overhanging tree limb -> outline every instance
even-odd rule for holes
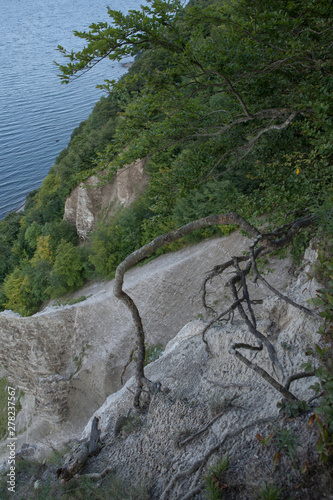
[[[136,369],[137,388],[133,402],[136,407],[140,406],[140,395],[145,384],[152,395],[160,389],[160,382],[152,382],[146,378],[144,373],[145,351],[145,335],[142,320],[138,309],[133,299],[123,290],[124,276],[128,270],[160,248],[185,236],[198,229],[219,224],[227,225],[236,224],[254,238],[254,242],[251,246],[251,255],[234,258],[226,264],[217,267],[210,273],[209,277],[222,272],[232,264],[236,271],[235,276],[230,279],[228,283],[234,296],[234,304],[218,316],[218,319],[237,308],[252,334],[259,344],[255,347],[248,344],[234,344],[231,350],[236,357],[260,374],[285,396],[289,399],[295,398],[288,390],[264,371],[239,353],[236,349],[243,348],[260,351],[265,346],[269,355],[273,368],[278,367],[282,373],[282,368],[272,345],[267,337],[257,330],[255,316],[251,304],[246,282],[246,278],[253,265],[253,260],[260,255],[284,246],[291,241],[292,237],[303,227],[307,227],[313,222],[313,218],[308,215],[291,223],[286,224],[272,233],[262,233],[242,217],[233,211],[227,214],[213,215],[192,222],[174,231],[161,235],[131,254],[117,266],[113,291],[115,296],[125,304],[132,316],[136,330],[138,354]],[[235,285],[240,282],[243,295],[240,297]],[[239,262],[248,261],[244,269],[239,268]],[[249,317],[243,306],[244,301],[248,305]],[[254,247],[260,240],[261,246],[254,251]],[[306,308],[301,308],[306,312],[312,313]],[[209,327],[204,329],[203,336],[206,331]],[[206,279],[204,286],[204,294],[205,290]]]
[[[195,230],[218,224],[238,224],[246,231],[256,238],[260,232],[253,226],[235,212],[231,212],[228,214],[214,215],[194,221],[174,231],[160,236],[131,254],[117,266],[113,291],[115,296],[125,304],[132,316],[136,330],[138,351],[138,358],[136,368],[137,390],[134,399],[134,405],[139,407],[139,400],[143,385],[146,385],[152,394],[159,390],[160,383],[153,383],[145,377],[144,372],[145,350],[145,339],[142,321],[138,308],[132,298],[123,290],[124,276],[127,271],[139,262],[150,255],[158,249],[189,234]]]

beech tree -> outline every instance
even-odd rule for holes
[[[260,153],[270,148],[286,129],[291,129],[325,155],[329,150],[328,128],[330,123],[329,112],[329,95],[331,86],[332,6],[325,0],[296,0],[291,2],[262,0],[190,2],[186,7],[178,0],[155,0],[126,15],[114,10],[107,10],[112,22],[92,24],[88,32],[74,32],[87,43],[80,52],[68,52],[62,47],[58,48],[68,61],[67,65],[59,65],[62,81],[67,83],[91,69],[103,59],[118,60],[125,56],[151,53],[156,62],[153,72],[140,75],[144,84],[132,99],[123,115],[114,141],[101,156],[101,168],[107,167],[112,171],[139,158],[150,156],[160,150],[186,144],[190,147],[184,150],[169,180],[170,184],[190,185],[220,176],[227,171],[244,165],[244,159],[255,152]],[[108,91],[117,87],[116,81],[107,81],[101,86]],[[292,134],[288,141],[295,140]]]

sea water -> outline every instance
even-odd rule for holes
[[[58,75],[59,71],[54,61],[65,65],[66,61],[57,50],[57,45],[76,50],[81,49],[84,41],[74,36],[73,30],[86,31],[91,23],[110,20],[107,11],[107,4],[112,9],[126,12],[131,9],[137,9],[143,1],[136,0],[0,0],[1,13],[0,18],[0,220],[9,211],[18,209],[23,203],[27,194],[40,186],[57,156],[68,144],[72,131],[85,119],[89,116],[94,104],[102,96],[102,91],[95,88],[97,84],[103,83],[104,79],[117,79],[127,71],[123,64],[132,60],[127,58],[120,62],[105,60],[83,76],[67,85],[62,84]]]

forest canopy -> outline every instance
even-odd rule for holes
[[[130,55],[135,57],[133,65],[119,81],[96,82],[105,92],[88,119],[73,132],[69,146],[59,155],[40,189],[28,195],[24,214],[9,214],[0,224],[0,303],[2,309],[9,308],[26,315],[36,312],[42,303],[73,290],[89,278],[111,276],[117,265],[125,256],[160,234],[174,229],[194,219],[234,209],[252,222],[264,215],[270,224],[282,223],[286,213],[307,208],[324,214],[321,219],[328,222],[332,204],[332,18],[333,6],[325,0],[275,0],[192,0],[186,5],[176,0],[167,1],[155,0],[125,14],[109,9],[110,23],[94,23],[87,32],[74,32],[82,41],[82,50],[75,52],[58,47],[65,61],[58,64],[61,80],[72,85],[102,59],[118,60]],[[87,243],[79,246],[75,228],[62,220],[65,200],[75,186],[93,173],[100,173],[102,183],[112,179],[118,169],[140,158],[148,158],[149,189],[132,207],[119,211],[112,220],[101,220]],[[226,226],[203,230],[189,237],[191,241],[216,234],[229,234]],[[311,235],[309,232],[295,244],[294,254],[299,257]],[[168,249],[178,248],[182,241]]]
[[[225,171],[240,170],[244,175],[244,168],[251,170],[255,159],[270,160],[294,149],[287,141],[299,140],[299,149],[305,147],[324,155],[328,153],[329,145],[328,137],[322,138],[321,130],[324,122],[328,130],[330,124],[329,103],[331,92],[332,8],[327,1],[255,1],[251,0],[203,2],[191,2],[185,6],[177,0],[169,1],[156,0],[127,15],[108,9],[112,23],[93,24],[89,32],[75,32],[86,44],[82,51],[68,53],[62,48],[58,49],[69,61],[67,65],[60,65],[62,81],[68,82],[105,58],[117,60],[126,55],[146,54],[145,61],[137,73],[125,81],[133,84],[132,97],[111,145],[106,150],[102,162],[108,161],[115,168],[140,158],[151,156],[156,152],[181,146],[183,152],[169,169],[170,183],[175,190],[186,189],[197,183],[220,177]],[[104,87],[107,91],[114,82],[106,82]],[[124,89],[122,80],[115,88]],[[282,134],[288,127],[294,133]],[[279,143],[281,139],[287,142],[282,148]]]

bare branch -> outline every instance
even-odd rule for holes
[[[314,377],[315,376],[315,372],[314,370],[310,372],[303,372],[295,374],[293,374],[286,378],[285,383],[284,381],[284,386],[288,391],[290,386],[290,385],[293,381],[298,380],[304,378],[310,377]]]
[[[266,370],[263,369],[257,365],[253,363],[236,350],[242,348],[253,350],[260,350],[260,348],[246,344],[240,343],[234,343],[229,347],[229,352],[234,355],[247,366],[257,373],[265,380],[283,395],[286,399],[290,401],[294,400],[298,400],[293,394],[273,378],[268,374]]]
[[[193,463],[190,467],[183,471],[179,471],[171,480],[163,492],[161,496],[161,500],[166,500],[170,491],[178,480],[182,479],[187,476],[191,475],[204,465],[206,464],[209,459],[228,439],[233,438],[244,432],[244,431],[256,426],[259,426],[274,421],[278,417],[274,416],[275,417],[269,417],[264,419],[260,419],[249,423],[241,428],[236,430],[232,432],[227,432],[222,439],[222,440],[208,450],[208,452],[200,459]]]
[[[134,406],[140,406],[139,400],[143,385],[147,386],[151,394],[155,394],[160,388],[160,382],[153,383],[145,377],[144,372],[145,348],[144,340],[145,336],[141,317],[137,307],[133,300],[123,289],[124,276],[126,271],[161,247],[165,245],[181,238],[197,229],[219,224],[238,224],[246,231],[256,237],[260,234],[258,230],[235,212],[231,212],[228,214],[214,215],[194,221],[174,231],[167,233],[156,238],[148,244],[142,247],[131,254],[117,266],[113,291],[115,296],[124,303],[131,313],[136,328],[138,352],[138,358],[136,368],[137,390],[134,400]]]

